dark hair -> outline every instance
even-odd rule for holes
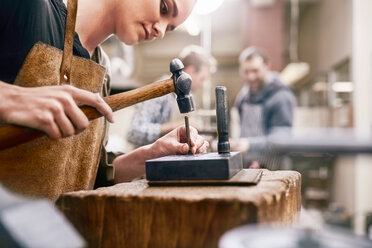
[[[255,47],[249,47],[245,49],[241,52],[241,53],[239,57],[239,63],[241,64],[246,61],[249,60],[254,59],[252,58],[258,57],[262,58],[264,63],[267,64],[268,62],[268,58],[265,52]]]
[[[201,47],[195,45],[192,45],[185,47],[181,52],[179,56],[184,65],[185,68],[189,66],[193,66],[195,68],[196,72],[199,72],[204,65],[208,66],[209,67],[211,72],[215,72],[216,63],[217,63],[214,57],[210,55]]]

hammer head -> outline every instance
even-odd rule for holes
[[[172,72],[172,76],[174,84],[175,92],[177,96],[177,101],[179,109],[181,113],[186,113],[191,112],[195,110],[192,94],[190,93],[192,80],[190,76],[191,75],[189,75],[183,71],[184,66],[182,62],[178,59],[173,59],[171,63],[170,64],[170,71]]]

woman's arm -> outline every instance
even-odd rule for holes
[[[187,154],[189,149],[187,142],[186,130],[184,126],[180,126],[164,136],[160,138],[152,144],[141,147],[127,154],[118,157],[113,161],[114,171],[114,179],[115,183],[123,182],[132,180],[144,174],[145,172],[145,161],[148,160],[169,155],[182,154]],[[201,136],[200,136],[195,128],[191,127],[190,128],[191,150],[193,154],[198,153],[206,153],[209,147],[209,143]]]

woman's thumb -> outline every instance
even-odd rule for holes
[[[179,146],[178,149],[181,154],[185,154],[187,153],[189,149],[188,144],[184,143],[181,143],[177,146]]]

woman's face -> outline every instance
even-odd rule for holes
[[[129,45],[132,45],[142,41],[152,40],[156,38],[162,38],[167,31],[171,31],[184,22],[191,12],[196,0],[117,0],[115,15],[115,33],[121,41]]]

